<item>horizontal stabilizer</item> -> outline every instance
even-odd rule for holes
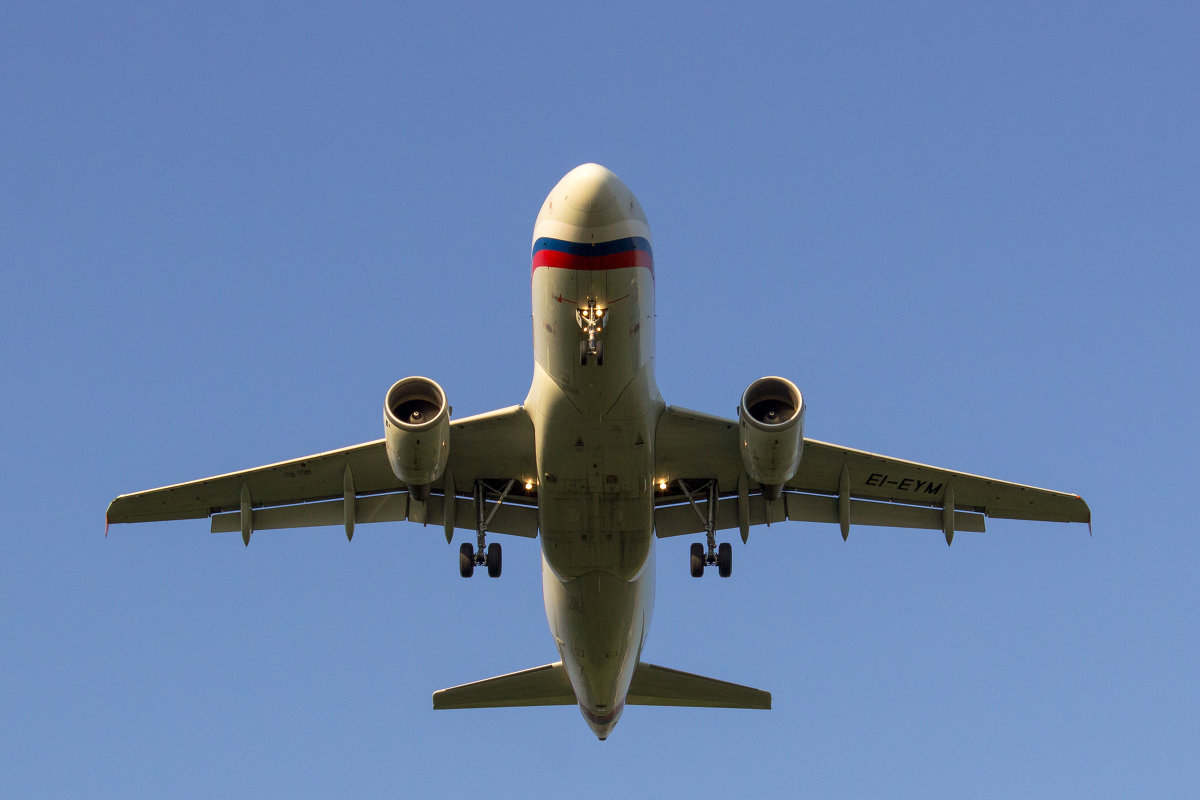
[[[741,685],[645,663],[639,663],[634,673],[626,703],[630,705],[642,705],[766,709],[771,709],[771,696],[768,692]]]
[[[435,710],[451,709],[569,705],[576,704],[576,698],[561,662],[545,665],[437,691],[433,695],[433,706]]]

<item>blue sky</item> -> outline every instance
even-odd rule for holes
[[[665,797],[746,793],[860,797],[1184,797],[1200,792],[1197,590],[1196,271],[1200,246],[1200,13],[1192,3],[821,4],[215,4],[10,4],[0,25],[0,270],[4,283],[4,533],[0,570],[0,793],[23,797],[518,796],[555,791],[595,797],[631,788]],[[655,234],[659,383],[667,402],[728,416],[753,378],[785,374],[805,391],[809,437],[1083,495],[1093,509],[1095,536],[1083,527],[998,521],[946,548],[939,533],[857,528],[843,544],[835,526],[793,524],[753,531],[728,581],[687,577],[687,540],[660,544],[658,601],[646,659],[772,690],[773,712],[629,708],[609,742],[598,744],[573,708],[432,713],[434,689],[554,660],[541,602],[537,543],[506,541],[504,579],[462,581],[440,531],[402,524],[362,527],[349,545],[338,528],[259,534],[248,549],[200,521],[102,529],[112,496],[379,438],[384,391],[405,374],[437,378],[460,416],[522,401],[532,373],[528,285],[529,235],[541,200],[564,172],[587,160],[609,165],[639,195]]]

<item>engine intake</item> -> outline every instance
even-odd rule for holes
[[[450,409],[443,389],[433,380],[423,377],[409,377],[396,382],[385,395],[384,408],[385,446],[389,463],[395,475],[406,484],[413,497],[419,500],[426,497],[429,486],[442,477],[448,462],[449,426]]]
[[[792,382],[784,378],[772,376],[762,378],[752,383],[744,392],[738,409],[742,459],[748,476],[763,486],[764,492],[768,499],[777,499],[784,485],[796,474],[802,454],[804,403],[802,394]]]

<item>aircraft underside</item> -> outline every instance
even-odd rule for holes
[[[792,381],[772,376],[755,381],[743,392],[735,420],[664,405],[654,379],[654,265],[650,230],[637,198],[614,173],[593,163],[568,172],[545,200],[534,227],[531,267],[535,376],[524,404],[451,421],[449,401],[439,384],[426,377],[399,380],[384,396],[384,438],[343,449],[116,498],[108,508],[108,523],[209,517],[212,531],[240,532],[245,545],[258,530],[339,524],[351,540],[359,524],[405,520],[442,526],[448,543],[460,529],[469,535],[459,548],[459,573],[470,578],[482,566],[494,578],[502,574],[502,548],[488,536],[509,535],[541,538],[544,602],[560,661],[434,692],[434,709],[576,704],[599,739],[607,738],[628,704],[769,709],[772,697],[765,691],[641,662],[654,604],[656,538],[693,536],[688,569],[698,578],[711,566],[724,578],[732,573],[732,543],[717,541],[720,532],[737,530],[744,543],[753,526],[791,520],[836,525],[844,539],[859,524],[941,531],[949,545],[958,532],[983,531],[986,517],[1090,523],[1090,510],[1078,496],[986,478],[807,439],[803,435],[805,400]]]

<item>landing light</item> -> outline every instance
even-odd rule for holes
[[[528,481],[526,481],[524,485],[525,490],[528,491],[532,490],[533,486],[532,482]]]
[[[665,491],[667,487],[667,483],[666,480],[659,480],[658,486],[660,491]]]

